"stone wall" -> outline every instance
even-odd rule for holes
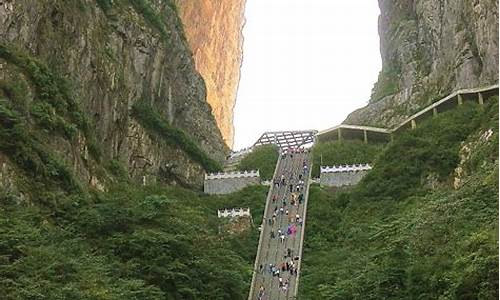
[[[371,168],[371,166],[367,164],[363,164],[361,165],[348,165],[340,166],[326,167],[322,166],[320,176],[320,185],[325,186],[330,186],[339,187],[349,185],[354,185],[358,183],[368,172]]]
[[[243,172],[222,173],[214,174],[210,174],[205,176],[204,187],[204,192],[208,194],[227,194],[235,192],[240,190],[250,185],[259,185],[261,181],[259,171],[252,171],[248,172]]]

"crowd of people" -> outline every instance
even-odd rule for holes
[[[294,246],[297,246],[296,235],[299,229],[303,224],[303,218],[299,213],[305,199],[305,180],[309,172],[309,168],[308,163],[304,155],[301,156],[301,161],[298,166],[292,160],[296,154],[306,153],[310,150],[302,148],[288,149],[281,153],[281,159],[283,164],[290,160],[288,165],[292,164],[293,168],[284,168],[277,174],[273,181],[273,194],[271,198],[271,204],[272,214],[268,214],[267,220],[263,223],[269,227],[269,236],[270,240],[277,239],[279,242],[276,251],[283,253],[277,256],[277,261],[262,262],[259,266],[259,273],[263,276],[273,278],[277,278],[277,287],[282,293],[287,293],[293,276],[296,276],[298,272],[298,264],[300,257],[294,253]],[[267,299],[265,287],[261,284],[257,299],[262,300]]]

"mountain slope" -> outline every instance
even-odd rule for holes
[[[416,130],[403,133],[395,138],[378,157],[371,172],[355,187],[349,190],[331,190],[314,187],[310,195],[300,299],[498,299],[498,97],[484,110],[477,105],[469,104],[424,122]]]
[[[476,1],[460,0],[444,1],[422,0],[379,0],[381,14],[379,18],[380,49],[382,60],[382,69],[372,91],[372,95],[368,105],[351,113],[343,123],[357,124],[391,128],[409,116],[436,100],[460,89],[498,84],[498,1],[492,0]]]
[[[201,186],[204,172],[211,170],[190,154],[203,151],[213,160],[221,162],[228,151],[207,102],[204,82],[195,69],[191,51],[186,41],[175,5],[170,0],[91,1],[77,0],[65,1],[45,0],[41,1],[3,1],[0,5],[0,45],[3,54],[0,58],[0,98],[5,100],[4,104],[19,114],[28,128],[35,134],[44,133],[55,138],[39,138],[40,143],[67,165],[78,178],[97,188],[105,189],[112,176],[102,168],[103,162],[116,162],[124,166],[130,177],[139,182],[165,181]],[[184,143],[197,146],[200,151],[190,152],[152,133],[130,111],[137,102],[145,103],[161,115],[164,123],[182,133]],[[82,126],[76,126],[75,130],[63,124],[62,119],[75,125],[85,119],[86,133],[81,134]],[[17,160],[4,154],[2,160],[13,171]],[[58,107],[60,101],[69,103],[70,107]],[[15,104],[15,98],[23,100],[24,104]],[[99,158],[94,157],[90,152],[100,153]]]

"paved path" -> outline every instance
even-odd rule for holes
[[[283,174],[285,178],[285,184],[276,185],[272,184],[267,201],[259,247],[255,264],[256,268],[249,297],[250,300],[260,299],[265,300],[274,300],[295,299],[300,271],[300,265],[302,246],[303,226],[296,219],[297,213],[303,222],[305,221],[304,214],[307,206],[308,182],[310,174],[310,157],[308,153],[287,154],[279,160],[273,181],[280,181]],[[279,276],[273,276],[270,271],[270,263],[278,267],[284,263],[292,261],[298,273],[280,270]],[[292,206],[292,192],[290,192],[290,184],[293,184],[293,193],[297,196],[296,204]],[[304,183],[298,193],[296,188],[300,181],[299,173]],[[288,283],[287,288],[280,287],[279,278]],[[285,236],[283,243],[277,232],[280,228]],[[288,234],[287,229],[295,226],[296,234]],[[301,204],[297,203],[299,194],[304,194]],[[292,251],[291,257],[286,257],[288,248]],[[272,224],[268,223],[273,217],[276,210],[275,220]],[[265,288],[263,295],[259,298],[261,287]],[[304,162],[308,166],[306,173],[303,168]],[[275,238],[270,237],[272,230],[275,234]],[[286,205],[283,205],[283,199],[286,199]],[[279,213],[282,206],[284,213]],[[262,270],[259,269],[262,264]],[[272,201],[275,196],[276,200]]]

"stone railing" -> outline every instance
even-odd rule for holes
[[[437,101],[436,101],[420,110],[407,118],[399,124],[391,128],[381,128],[359,125],[341,124],[321,131],[316,134],[316,138],[319,138],[325,134],[337,131],[338,140],[342,140],[342,130],[351,130],[361,131],[364,137],[364,141],[368,143],[368,138],[367,133],[370,132],[389,135],[392,140],[392,134],[408,126],[413,129],[416,128],[416,121],[424,119],[428,117],[437,115],[442,107],[441,106],[451,101],[457,106],[461,105],[467,98],[473,97],[479,104],[483,105],[487,95],[498,95],[499,84],[489,86],[465,89],[458,90]]]
[[[248,208],[234,208],[230,209],[219,209],[218,212],[218,218],[223,218],[230,217],[228,218],[243,217],[248,216],[248,217],[252,216],[250,214],[250,209]]]
[[[251,171],[240,171],[221,173],[215,173],[205,174],[205,180],[223,179],[236,178],[261,177],[260,176],[259,170],[253,170]]]
[[[320,168],[320,172],[323,173],[334,173],[347,172],[351,172],[364,171],[372,169],[372,167],[368,164],[356,164],[352,165],[348,165],[330,166],[321,166]]]

